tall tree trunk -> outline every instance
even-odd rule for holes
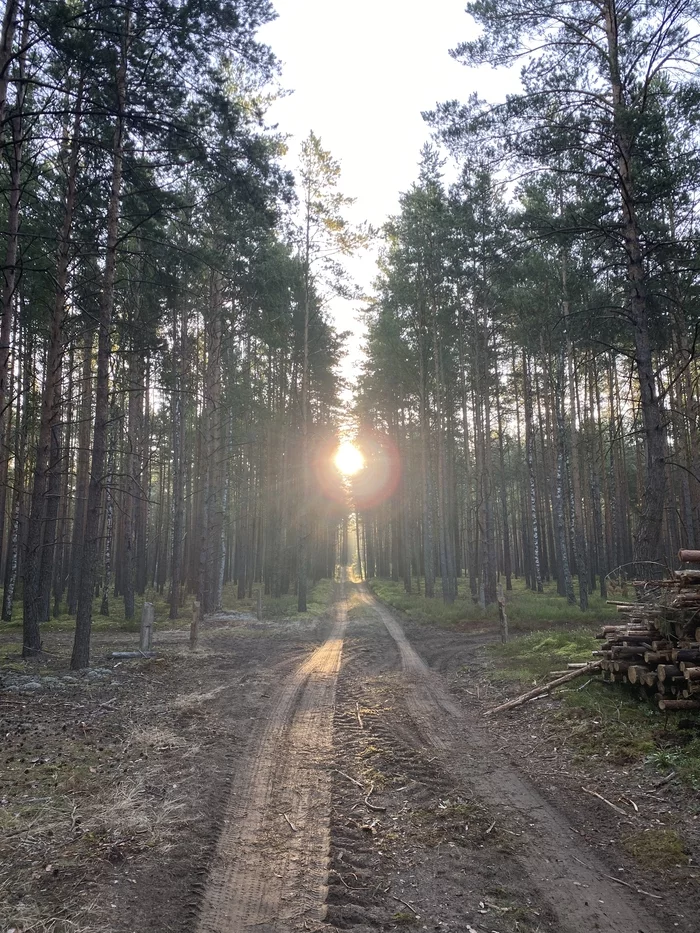
[[[45,528],[44,523],[48,516],[54,531],[58,504],[58,480],[57,473],[59,460],[58,421],[61,404],[61,376],[64,348],[63,327],[66,315],[68,274],[71,255],[71,236],[75,206],[82,111],[83,79],[81,75],[78,86],[71,142],[67,160],[67,180],[64,204],[64,213],[58,248],[55,297],[49,330],[49,337],[42,395],[39,432],[32,490],[27,545],[24,567],[23,618],[23,657],[36,657],[40,647],[39,622],[48,614],[41,608],[50,595],[50,572],[41,573],[42,559],[46,560],[47,552],[44,546],[44,534],[51,535],[49,522]],[[51,463],[51,444],[55,445],[56,455]],[[53,553],[53,540],[49,548]],[[47,516],[49,507],[52,514]]]
[[[499,452],[500,482],[502,521],[503,551],[504,573],[506,580],[506,591],[512,591],[512,568],[508,510],[508,497],[506,477],[504,443],[504,428],[500,389],[500,375],[498,369],[498,361],[496,361],[496,374],[495,381],[497,424],[499,440]]]
[[[574,544],[576,569],[578,575],[579,591],[579,604],[582,611],[588,610],[588,562],[582,506],[582,490],[580,474],[580,458],[578,440],[577,407],[577,387],[574,370],[574,354],[570,328],[570,312],[568,292],[568,258],[565,250],[562,255],[562,264],[561,268],[563,301],[563,314],[566,327],[568,378],[570,412],[569,416],[570,438],[569,446],[570,458],[571,493],[573,502],[572,515],[572,536]]]
[[[0,302],[0,439],[4,438],[6,416],[12,379],[11,349],[19,254],[20,205],[22,193],[22,170],[24,143],[24,105],[27,91],[26,66],[29,26],[30,0],[25,0],[19,53],[17,59],[17,89],[15,102],[10,120],[10,141],[8,152],[10,165],[9,188],[7,196],[6,247]],[[7,0],[3,25],[2,44],[0,48],[0,112],[4,120],[6,108],[9,68],[12,57],[12,47],[18,12],[18,3],[13,0]],[[8,453],[4,449],[0,453],[0,472],[6,476]]]
[[[17,400],[16,426],[14,448],[14,462],[13,493],[10,517],[10,529],[5,570],[1,620],[10,622],[17,583],[21,569],[20,564],[22,534],[23,502],[25,490],[26,457],[30,418],[31,370],[32,347],[29,338],[25,337],[26,341],[24,358],[18,380],[20,384]],[[25,329],[20,318],[20,331]],[[22,347],[17,353],[22,360]]]
[[[186,361],[186,324],[184,308],[181,322],[178,322],[177,309],[173,313],[173,366],[174,390],[171,397],[172,423],[173,475],[173,543],[171,559],[170,600],[169,618],[174,619],[178,617],[183,564],[184,493],[184,442],[185,420],[184,416]]]
[[[634,543],[634,560],[653,560],[660,557],[659,548],[662,537],[662,524],[667,480],[665,465],[666,424],[661,402],[657,393],[651,347],[647,290],[633,171],[633,147],[630,135],[630,116],[621,76],[618,14],[615,0],[602,0],[608,51],[608,61],[613,110],[613,142],[617,157],[617,173],[622,209],[622,229],[630,289],[629,314],[632,325],[645,447],[645,471],[641,512]]]
[[[536,488],[536,477],[534,459],[534,443],[532,417],[532,395],[531,380],[527,356],[523,352],[524,402],[526,437],[526,458],[528,471],[529,489],[530,525],[532,536],[532,546],[531,550],[533,571],[532,588],[539,592],[543,592],[540,559],[540,531],[538,522]]]
[[[80,669],[89,666],[92,607],[99,548],[100,516],[103,485],[109,412],[109,363],[111,351],[111,332],[114,297],[124,150],[127,56],[130,26],[130,11],[126,9],[120,55],[116,78],[118,109],[114,134],[112,175],[107,220],[107,239],[102,293],[100,301],[95,415],[90,476],[88,491],[85,531],[75,635],[71,664],[71,669]]]
[[[555,515],[560,568],[564,593],[570,605],[575,605],[576,601],[574,590],[573,581],[570,570],[568,552],[568,536],[566,532],[565,510],[564,506],[565,496],[565,471],[567,459],[566,444],[567,437],[564,404],[565,388],[564,347],[561,347],[557,370],[557,382],[555,396],[557,427],[557,453]]]

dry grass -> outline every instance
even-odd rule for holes
[[[184,711],[199,707],[208,702],[212,701],[223,691],[228,687],[224,685],[215,688],[208,692],[196,692],[180,696],[172,702],[171,707],[178,711]]]
[[[12,893],[4,884],[0,886],[0,929],[5,933],[104,933],[104,927],[95,925],[96,905],[76,909],[75,905],[65,905],[63,909],[68,916],[55,916],[49,917],[41,916],[40,906],[20,900],[10,912],[4,907]]]
[[[138,727],[132,731],[129,741],[131,745],[144,749],[152,749],[156,751],[162,751],[176,749],[191,749],[192,747],[184,737],[167,728],[151,727]]]
[[[173,825],[182,823],[182,814],[186,801],[179,797],[160,799],[149,792],[145,778],[141,776],[128,779],[119,784],[93,803],[85,813],[81,824],[83,831],[94,839],[100,848],[109,848],[115,856],[114,848],[128,849],[130,853],[157,845],[162,853],[172,847],[171,839]]]

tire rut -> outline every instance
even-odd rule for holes
[[[336,683],[342,657],[347,611],[343,589],[335,606],[335,621],[328,639],[285,681],[270,709],[267,723],[253,742],[246,764],[235,777],[201,907],[197,933],[237,933],[254,928],[259,933],[280,933],[302,928],[307,920],[321,921],[325,915],[330,839],[331,780],[329,770]]]
[[[512,825],[514,817],[527,828],[518,857],[545,902],[550,904],[558,918],[559,929],[568,933],[597,930],[609,933],[662,933],[658,922],[616,884],[605,880],[607,870],[585,844],[566,818],[546,801],[528,781],[513,768],[494,758],[493,733],[482,733],[476,725],[465,722],[465,715],[450,696],[437,675],[432,673],[409,642],[397,618],[363,589],[359,594],[367,607],[378,616],[398,648],[406,683],[405,695],[407,708],[423,741],[437,752],[448,770],[494,810],[504,825]]]

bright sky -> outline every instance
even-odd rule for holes
[[[416,179],[420,148],[429,138],[429,129],[421,117],[421,111],[433,108],[436,102],[456,98],[464,101],[473,90],[492,98],[499,90],[499,80],[492,70],[480,74],[465,68],[450,57],[447,50],[475,34],[475,27],[464,11],[464,0],[433,0],[429,4],[399,0],[273,0],[279,18],[260,33],[283,64],[282,85],[294,93],[275,102],[267,118],[290,136],[289,167],[296,167],[300,143],[312,129],[342,167],[341,192],[357,199],[350,219],[380,226],[398,207],[398,195]],[[361,326],[355,305],[337,300],[332,308],[337,328],[354,332],[344,373],[350,377],[358,361]],[[375,274],[375,255],[367,253],[349,266],[357,282],[368,291]]]

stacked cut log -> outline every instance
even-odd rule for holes
[[[604,679],[610,682],[628,682],[646,692],[655,693],[661,710],[700,710],[700,569],[676,571],[669,580],[656,580],[651,584],[640,581],[632,584],[639,593],[652,586],[658,595],[654,602],[616,603],[618,613],[628,618],[620,624],[605,625],[596,637],[602,640],[600,649],[592,653],[600,661]],[[700,551],[682,552],[681,560],[688,561],[687,553],[697,555],[696,563],[700,564]]]

